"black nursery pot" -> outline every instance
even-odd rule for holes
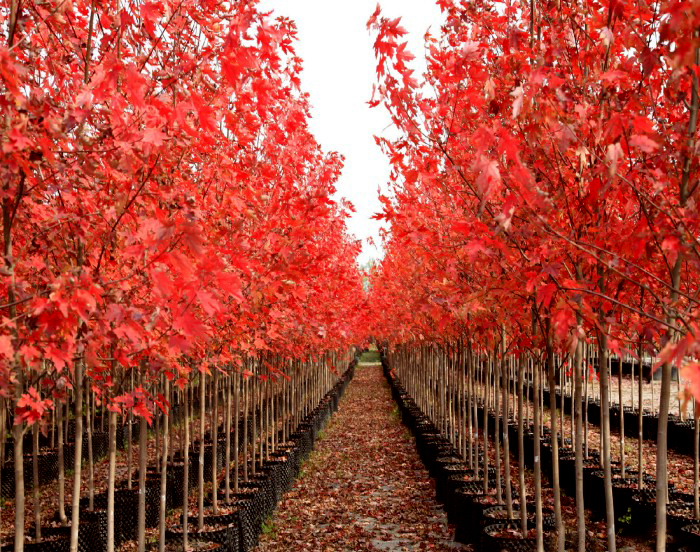
[[[657,437],[658,427],[658,415],[654,414],[650,412],[643,412],[643,438],[651,440],[656,441]]]
[[[81,512],[78,533],[78,552],[102,552],[106,550],[107,540],[107,515],[106,510],[96,510],[93,512]],[[67,526],[50,527],[42,529],[42,536],[47,538],[47,548],[29,548],[25,543],[25,550],[30,550],[63,551],[68,552],[69,548],[71,527]],[[33,543],[36,545],[40,545],[44,543]]]
[[[235,549],[229,545],[229,541],[230,535],[234,535],[236,541],[236,545],[238,545],[238,530],[231,531],[229,526],[220,526],[215,528],[203,531],[194,531],[188,528],[188,540],[200,542],[211,542],[219,544],[223,550],[237,550],[238,546]],[[172,528],[166,530],[166,538],[167,542],[182,543],[184,533],[182,528]]]
[[[470,502],[466,520],[473,538],[478,539],[476,543],[480,542],[481,533],[484,526],[484,512],[488,509],[498,506],[495,491],[489,488],[489,494],[482,494],[477,496],[473,496]]]
[[[58,449],[46,449],[48,450],[43,450],[37,454],[38,459],[39,477],[39,483],[43,484],[51,482],[58,478]]]
[[[115,540],[119,543],[134,539],[136,535],[136,529],[138,517],[138,489],[116,489],[114,498],[115,506]]]
[[[446,484],[446,495],[447,499],[445,503],[445,507],[448,518],[448,523],[453,524],[457,523],[460,502],[462,501],[457,499],[456,494],[459,489],[469,486],[471,489],[471,484],[476,483],[483,488],[483,482],[482,475],[472,470],[467,470],[465,473],[448,476]]]
[[[104,552],[107,548],[107,513],[106,509],[97,509],[93,511],[82,512],[81,516],[90,527],[86,536],[88,540],[86,550],[93,552]]]
[[[618,515],[623,515],[630,511],[633,506],[633,498],[637,490],[637,484],[638,480],[636,471],[631,470],[627,470],[625,480],[621,476],[621,470],[618,468],[612,468],[612,483],[613,499],[615,510]],[[596,470],[590,473],[590,478],[592,483],[587,495],[587,500],[590,504],[591,509],[598,515],[603,515],[605,511],[604,476],[604,470]],[[644,476],[645,484],[653,486],[655,481],[649,476]]]
[[[536,538],[521,535],[519,531],[519,524],[512,522],[492,524],[483,528],[481,535],[481,552],[528,552],[536,550]],[[556,549],[556,540],[553,534],[549,533],[545,533],[544,538],[544,550],[552,550]]]
[[[479,537],[479,533],[473,534],[472,505],[474,500],[480,496],[484,496],[483,487],[483,481],[474,481],[456,490],[454,497],[455,524],[456,528],[454,540],[461,543],[469,544],[475,542]]]
[[[147,476],[146,481],[146,511],[145,526],[149,528],[155,527],[158,525],[160,509],[160,486],[161,484],[159,476]],[[166,509],[167,507],[167,494],[166,496]]]
[[[638,477],[636,474],[633,478],[624,480],[613,480],[613,495],[616,511],[619,504],[622,509],[619,511],[623,514],[629,511],[633,515],[635,510],[636,504],[635,498],[639,492]],[[655,488],[656,482],[653,477],[644,475],[644,488]],[[672,492],[672,488],[669,486],[669,492]],[[670,498],[671,502],[674,499]]]
[[[542,508],[542,523],[543,531],[554,531],[556,528],[556,517],[553,509],[549,508]],[[528,528],[531,529],[536,527],[536,505],[531,502],[527,502]]]
[[[169,464],[167,468],[166,504],[167,509],[172,509],[180,507],[183,505],[183,494],[184,462],[179,462],[181,463]]]
[[[469,474],[471,470],[469,470],[466,464],[460,463],[453,463],[444,465],[436,480],[436,498],[444,504],[445,510],[449,512],[452,506],[454,491],[456,487],[454,481],[449,481],[455,476],[463,476]]]
[[[213,529],[202,532],[191,531],[189,534],[195,534],[194,540],[216,542],[222,544],[226,550],[236,552],[240,549],[241,544],[242,526],[243,522],[242,517],[248,501],[242,500],[232,504],[236,509],[232,512],[218,515],[208,514],[204,516],[204,525]],[[181,529],[170,529],[170,536],[171,540],[183,539]],[[188,523],[192,529],[197,526],[198,516],[188,516]]]
[[[682,539],[684,535],[683,529],[694,522],[694,506],[686,503],[670,502],[672,503],[667,504],[667,529],[668,533]]]
[[[490,525],[483,528],[481,535],[481,552],[527,552],[536,550],[536,539],[523,536],[518,534],[518,524],[514,522],[503,522]],[[501,534],[507,530],[511,530],[514,532],[506,537]]]
[[[512,522],[517,523],[520,515],[520,510],[513,508],[513,517],[508,517],[507,513],[507,509],[505,505],[498,505],[489,507],[483,510],[481,522],[483,528],[494,524]]]
[[[694,523],[683,527],[681,531],[681,543],[691,550],[700,550],[700,523]]]
[[[642,534],[650,532],[655,527],[656,515],[656,508],[655,489],[638,489],[632,493],[631,505],[632,527]]]
[[[559,474],[561,487],[573,495],[575,488],[575,455],[567,455],[559,457]],[[587,484],[587,479],[586,471],[591,472],[599,470],[600,466],[597,458],[590,456],[583,458],[584,486]]]
[[[24,547],[25,552],[68,552],[70,548],[70,539],[69,534],[45,534],[48,529],[42,529],[42,542],[33,542],[29,543],[25,542]],[[13,552],[14,548],[14,542],[9,542],[1,547],[0,552]]]
[[[433,476],[435,478],[436,490],[436,500],[441,503],[445,503],[446,487],[446,481],[448,476],[452,473],[451,468],[455,467],[464,471],[468,469],[460,457],[451,455],[446,456],[441,456],[435,460],[435,468]]]

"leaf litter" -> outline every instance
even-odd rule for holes
[[[446,515],[434,499],[434,485],[416,452],[413,438],[395,414],[395,406],[380,366],[376,364],[360,364],[343,400],[321,437],[290,492],[285,495],[260,540],[259,552],[296,550],[335,551],[466,551],[472,548],[452,542],[452,528],[448,527]]]

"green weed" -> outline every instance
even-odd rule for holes
[[[263,535],[273,538],[276,536],[277,530],[276,526],[274,522],[271,518],[269,518],[263,522],[261,527]]]

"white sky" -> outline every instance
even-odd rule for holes
[[[363,251],[357,261],[362,264],[371,258],[381,257],[378,234],[380,223],[369,218],[382,209],[376,193],[379,187],[386,191],[390,165],[375,143],[373,135],[388,135],[389,116],[381,106],[371,110],[367,104],[376,80],[373,39],[365,25],[376,7],[378,0],[262,0],[259,7],[296,20],[298,31],[297,53],[304,61],[304,71],[301,76],[303,89],[310,94],[312,109],[311,130],[325,151],[335,150],[345,155],[345,168],[337,185],[339,194],[352,202],[356,211],[348,226],[351,233],[363,241]],[[425,70],[423,37],[429,26],[432,35],[437,37],[442,19],[439,9],[432,0],[382,0],[382,14],[392,18],[402,16],[402,26],[408,31],[409,50],[417,57],[412,63],[418,75]],[[374,238],[377,246],[367,244],[368,237]]]

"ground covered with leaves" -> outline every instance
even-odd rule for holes
[[[259,551],[313,550],[321,552],[342,551],[412,551],[422,550],[449,551],[470,550],[452,542],[445,513],[435,501],[433,484],[416,452],[413,438],[402,424],[379,364],[360,364],[343,400],[291,490],[282,500],[273,518],[264,525]]]

